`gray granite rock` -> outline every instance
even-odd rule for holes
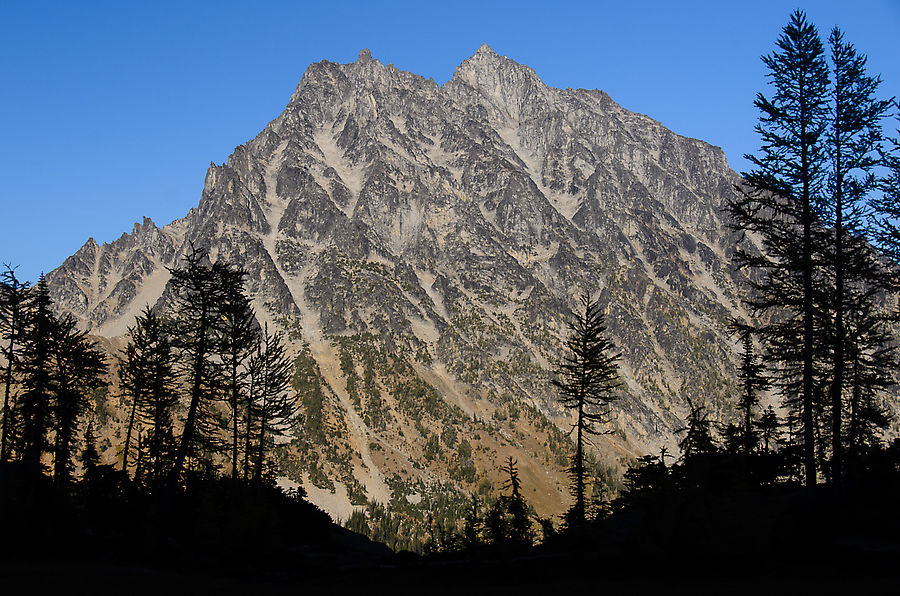
[[[220,165],[210,165],[199,205],[181,219],[158,229],[148,218],[113,243],[98,246],[92,239],[48,277],[55,302],[98,335],[121,335],[142,307],[163,300],[168,272],[192,243],[244,266],[259,317],[293,330],[308,344],[330,344],[343,335],[372,333],[386,353],[427,363],[479,396],[507,394],[536,405],[550,416],[560,415],[547,372],[560,357],[567,319],[583,291],[602,297],[612,338],[623,354],[623,390],[612,422],[632,454],[672,445],[687,396],[705,402],[716,417],[727,417],[734,397],[734,342],[727,329],[729,318],[745,316],[737,300],[740,278],[730,269],[728,256],[733,244],[722,209],[739,179],[718,147],[673,133],[651,118],[625,110],[602,91],[550,88],[529,68],[484,47],[460,65],[444,86],[378,61],[365,49],[353,64],[318,63],[309,66],[283,113]]]

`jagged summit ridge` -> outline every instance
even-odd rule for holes
[[[97,334],[122,334],[142,307],[162,301],[168,272],[191,243],[244,266],[258,317],[291,331],[316,364],[327,392],[343,410],[368,490],[383,493],[388,470],[367,449],[371,442],[387,444],[413,458],[416,441],[380,428],[347,391],[352,374],[339,366],[347,337],[409,365],[406,371],[463,412],[489,412],[508,400],[530,404],[551,417],[560,415],[546,371],[559,355],[567,317],[581,292],[593,292],[605,302],[612,340],[622,349],[625,388],[614,415],[616,430],[602,449],[631,454],[673,442],[684,395],[706,399],[714,413],[725,415],[733,388],[733,341],[727,329],[730,318],[743,315],[736,297],[740,280],[727,264],[733,243],[720,211],[738,179],[716,147],[672,133],[650,118],[626,111],[602,92],[550,88],[530,69],[482,45],[443,86],[376,60],[364,49],[354,63],[317,62],[307,69],[283,113],[251,141],[236,148],[225,164],[209,166],[200,203],[183,219],[159,228],[148,219],[111,244],[87,244],[49,276],[55,301]],[[396,373],[375,373],[377,390],[399,420],[405,417]]]

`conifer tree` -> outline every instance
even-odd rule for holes
[[[247,392],[248,372],[245,363],[259,343],[258,325],[250,301],[243,288],[243,279],[246,273],[239,269],[231,269],[226,282],[225,299],[221,305],[223,323],[221,353],[223,365],[225,369],[225,387],[230,411],[231,449],[231,476],[236,479],[238,474],[239,448],[240,441],[239,426],[242,410],[246,408],[248,399]]]
[[[765,453],[770,453],[770,445],[777,442],[779,434],[778,432],[781,425],[773,406],[769,405],[756,424]]]
[[[608,503],[605,498],[606,488],[603,482],[599,476],[594,476],[591,492],[590,517],[595,521],[601,521],[609,514]]]
[[[531,545],[533,540],[527,504],[521,493],[521,484],[518,473],[517,462],[509,455],[506,463],[500,470],[509,477],[504,484],[504,489],[509,490],[509,494],[502,499],[510,516],[509,531],[509,539],[514,543]]]
[[[744,328],[741,332],[741,340],[742,346],[741,363],[738,373],[738,378],[742,391],[738,406],[743,414],[742,445],[744,455],[748,456],[757,445],[757,438],[753,429],[753,411],[759,404],[759,392],[768,389],[768,383],[763,374],[763,367],[759,362],[753,350],[753,342],[750,328]]]
[[[219,426],[214,411],[215,401],[222,396],[222,369],[216,358],[223,324],[220,307],[226,299],[227,287],[225,282],[230,274],[229,267],[222,263],[209,264],[206,252],[192,246],[179,267],[170,269],[171,277],[170,284],[175,313],[173,338],[189,394],[188,410],[172,467],[169,473],[170,485],[177,483],[185,467],[186,460],[191,457],[197,462],[203,460],[210,464],[211,452],[216,447],[216,430]]]
[[[14,398],[11,394],[14,375],[21,353],[28,307],[28,284],[18,280],[12,267],[5,264],[5,270],[0,276],[0,336],[6,365],[3,374],[4,393],[2,411],[2,428],[0,428],[0,466],[9,459],[12,438],[12,413],[14,409]]]
[[[776,310],[788,315],[760,327],[760,333],[779,388],[787,402],[801,412],[804,474],[807,487],[816,484],[814,389],[817,371],[822,365],[815,359],[816,315],[821,309],[821,250],[823,233],[818,211],[827,169],[825,143],[828,115],[828,69],[819,33],[800,10],[793,12],[778,41],[776,52],[763,57],[773,89],[771,99],[759,92],[755,104],[762,114],[756,129],[762,140],[760,156],[747,155],[755,169],[744,175],[745,183],[739,187],[739,198],[728,205],[735,229],[756,234],[763,241],[763,252],[738,249],[736,257],[738,267],[759,269],[763,275],[749,281],[751,292],[746,302],[754,314],[770,315]]]
[[[479,529],[480,525],[480,504],[477,495],[471,495],[471,502],[469,506],[466,510],[466,514],[464,518],[463,533],[463,539],[465,548],[472,549],[480,544],[480,534]]]
[[[716,447],[711,430],[711,423],[708,418],[705,407],[699,404],[695,404],[689,397],[687,400],[690,410],[687,426],[677,430],[677,433],[686,432],[684,438],[679,442],[679,446],[682,451],[683,457],[686,462],[698,456],[710,455],[716,451]]]
[[[830,390],[831,444],[831,478],[839,485],[842,473],[844,401],[847,339],[846,318],[849,313],[869,312],[880,286],[879,265],[864,238],[866,224],[866,198],[878,185],[873,170],[880,160],[878,151],[882,138],[881,123],[891,105],[889,101],[878,100],[875,95],[881,79],[866,74],[866,57],[858,53],[852,44],[845,42],[841,31],[836,27],[830,34],[831,65],[830,110],[826,135],[826,148],[828,159],[828,177],[825,191],[824,214],[832,232],[832,240],[828,248],[828,262],[833,282],[831,305],[831,345],[832,367]]]
[[[125,442],[122,449],[122,471],[127,474],[128,470],[128,460],[131,448],[131,439],[138,416],[138,412],[142,405],[143,400],[146,399],[145,390],[147,383],[144,377],[144,359],[138,355],[138,349],[135,343],[135,327],[130,327],[128,333],[131,337],[123,352],[123,357],[119,357],[119,363],[118,374],[121,388],[125,396],[131,400],[126,431]]]
[[[81,456],[82,465],[84,470],[84,478],[90,481],[100,463],[100,458],[96,443],[97,441],[94,429],[94,419],[90,418],[84,433],[83,441],[84,445]]]
[[[878,404],[872,389],[882,389],[886,375],[872,375],[877,370],[897,370],[896,338],[880,343],[881,348],[865,352],[855,347],[860,344],[879,345],[877,340],[866,342],[856,341],[856,337],[868,334],[884,335],[884,327],[880,328],[876,334],[866,322],[871,318],[860,315],[854,331],[849,332],[851,351],[849,367],[851,382],[848,429],[848,439],[850,464],[854,468],[860,468],[862,453],[878,444],[877,430],[888,425],[887,411]],[[900,189],[900,128],[894,130],[894,135],[886,138],[886,145],[879,148],[881,175],[877,182],[881,194],[868,197],[872,209],[870,238],[884,256],[889,258],[885,279],[893,293],[900,291]],[[900,104],[893,98],[895,124],[900,125]],[[879,360],[891,363],[886,367],[878,365]],[[892,380],[888,377],[888,384],[893,384]]]
[[[879,403],[879,397],[887,388],[895,383],[892,372],[897,370],[896,343],[884,324],[885,316],[877,305],[868,301],[847,312],[846,323],[846,355],[848,399],[847,410],[847,425],[844,438],[848,448],[847,463],[854,473],[859,471],[864,455],[880,445],[880,433],[890,422],[889,412]]]
[[[257,432],[254,478],[258,484],[263,478],[267,452],[273,443],[276,436],[282,435],[295,424],[298,411],[297,398],[289,392],[292,369],[291,361],[287,356],[281,332],[270,334],[265,324],[258,350],[251,358],[255,361],[251,367],[258,375],[252,384],[254,390],[250,407]]]
[[[745,434],[742,428],[734,423],[728,423],[722,431],[722,436],[724,444],[724,450],[728,455],[735,456],[743,452],[745,441]]]
[[[508,522],[503,509],[502,502],[498,498],[487,510],[485,517],[484,523],[487,536],[491,544],[498,545],[504,544],[507,540],[509,535]]]
[[[32,303],[23,340],[23,354],[21,362],[23,394],[20,402],[17,406],[19,419],[22,426],[21,449],[23,462],[31,475],[41,472],[41,460],[43,453],[47,450],[48,434],[52,409],[51,399],[54,390],[51,346],[53,329],[55,319],[51,311],[51,299],[46,281],[43,274],[32,292]]]
[[[879,151],[884,172],[878,181],[878,187],[882,194],[873,196],[870,202],[873,209],[872,220],[871,238],[881,252],[889,257],[893,263],[900,263],[900,130],[896,130],[896,136],[888,138],[888,145]],[[892,287],[896,290],[900,285],[900,276],[895,272],[891,279]],[[900,112],[896,116],[897,124],[900,125]]]
[[[248,386],[247,401],[243,408],[244,422],[244,455],[242,479],[246,482],[250,480],[252,473],[252,467],[251,463],[253,438],[258,426],[255,404],[255,397],[258,391],[257,384],[260,379],[263,359],[259,357],[260,345],[258,344],[255,352],[249,359],[247,363]]]
[[[561,405],[574,412],[575,453],[569,471],[572,481],[572,491],[575,502],[568,513],[569,527],[574,529],[584,524],[586,509],[585,495],[586,483],[585,448],[589,436],[601,433],[597,426],[609,421],[609,404],[615,398],[614,391],[619,385],[616,365],[621,355],[613,352],[613,345],[605,336],[607,329],[599,303],[583,296],[581,300],[581,309],[569,324],[570,332],[565,344],[568,351],[557,369],[558,377],[551,382],[559,389]]]
[[[145,485],[145,456],[147,445],[147,441],[143,431],[139,429],[136,440],[136,459],[133,480],[135,485],[139,487]]]
[[[103,377],[106,373],[105,357],[102,351],[87,338],[87,333],[78,331],[75,319],[69,315],[65,315],[62,319],[58,319],[52,327],[51,335],[55,385],[54,415],[55,420],[54,471],[54,482],[61,488],[67,487],[71,479],[73,465],[72,461],[80,416],[86,409],[91,392],[104,384]]]
[[[120,387],[131,400],[131,404],[123,457],[123,471],[127,471],[127,464],[133,431],[136,421],[148,426],[146,441],[149,472],[145,473],[153,485],[159,485],[165,472],[165,453],[172,433],[173,413],[178,400],[175,361],[170,338],[163,320],[148,307],[136,318],[135,325],[128,330],[129,341],[119,362]]]

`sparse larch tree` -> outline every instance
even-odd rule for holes
[[[584,525],[586,518],[586,482],[585,449],[590,436],[601,434],[598,426],[609,421],[610,414],[609,405],[615,397],[614,391],[619,385],[617,365],[620,355],[606,336],[605,318],[598,302],[583,295],[581,299],[581,308],[569,323],[570,334],[565,342],[567,353],[557,368],[557,377],[551,382],[558,388],[560,401],[564,407],[572,411],[574,416],[575,452],[569,471],[572,483],[571,488],[575,502],[567,514],[569,527],[574,529]]]
[[[226,298],[226,281],[230,274],[229,267],[222,263],[209,264],[205,251],[191,247],[179,267],[171,269],[171,286],[174,305],[174,329],[172,336],[189,394],[188,410],[172,467],[169,473],[170,486],[177,483],[188,459],[210,462],[219,424],[215,418],[215,402],[222,394],[222,372],[218,354],[223,323],[220,308]]]
[[[298,412],[297,398],[289,391],[292,373],[292,364],[287,355],[281,332],[270,334],[266,324],[257,352],[251,358],[253,362],[250,368],[256,376],[251,384],[253,389],[252,400],[250,407],[256,431],[256,453],[254,471],[254,481],[261,482],[265,473],[266,453],[270,449],[275,437],[282,435],[295,423]]]

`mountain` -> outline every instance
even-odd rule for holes
[[[626,458],[676,446],[688,397],[706,405],[715,419],[730,418],[735,396],[735,341],[727,329],[732,317],[745,317],[738,300],[741,275],[728,267],[735,241],[721,209],[739,181],[720,148],[675,134],[647,116],[626,111],[601,90],[549,88],[531,69],[482,46],[444,85],[380,62],[363,50],[354,64],[316,63],[308,68],[282,114],[220,165],[210,164],[199,205],[181,219],[159,228],[147,218],[113,243],[99,245],[92,239],[47,277],[55,302],[97,336],[122,336],[144,305],[164,306],[168,271],[192,244],[245,267],[258,318],[288,331],[297,355],[295,383],[303,402],[304,422],[296,438],[278,452],[284,481],[302,483],[313,501],[346,520],[352,503],[397,501],[412,505],[439,495],[497,491],[499,463],[509,453],[518,459],[524,485],[540,514],[556,514],[568,505],[565,471],[568,422],[549,380],[581,293],[599,296],[605,308],[611,338],[623,355],[620,370],[623,382],[608,431],[596,444],[596,469],[609,474]]]

